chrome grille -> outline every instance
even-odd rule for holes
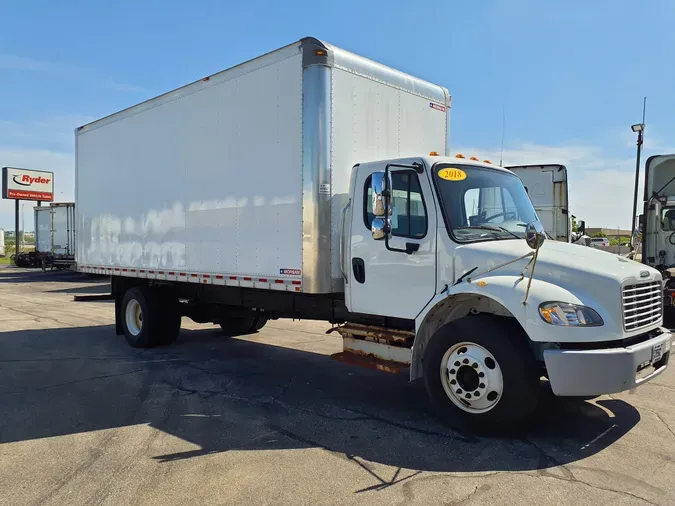
[[[623,286],[622,302],[624,325],[625,331],[632,331],[649,326],[657,322],[662,318],[663,304],[663,290],[661,281],[656,281]]]

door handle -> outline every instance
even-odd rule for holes
[[[357,282],[363,284],[365,281],[365,264],[362,258],[356,257],[352,259],[352,263],[354,278]]]

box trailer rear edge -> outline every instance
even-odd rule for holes
[[[433,148],[447,154],[448,146],[448,125],[450,97],[446,89],[348,52],[313,38],[305,38],[298,42],[165,94],[84,126],[76,130],[76,153],[80,150],[80,137],[96,129],[199,91],[298,54],[302,56],[302,258],[300,287],[289,284],[293,281],[285,274],[274,280],[270,275],[259,276],[267,281],[255,283],[253,275],[243,276],[257,287],[278,288],[277,282],[288,283],[289,290],[311,293],[341,293],[343,289],[342,277],[338,269],[338,257],[340,226],[340,213],[346,201],[341,201],[336,194],[335,174],[333,116],[333,86],[336,72],[345,72],[427,100],[430,108],[444,114],[443,144]],[[90,265],[77,260],[82,271],[150,278],[160,269],[143,269],[144,272],[132,272],[133,265]],[[185,272],[190,277],[196,276],[195,282],[207,283],[218,275],[228,278],[243,273]],[[80,160],[76,155],[76,197],[80,199]],[[83,226],[78,206],[78,228]]]

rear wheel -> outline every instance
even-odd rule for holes
[[[517,322],[510,319],[484,315],[466,317],[448,324],[439,329],[427,345],[423,360],[425,386],[432,405],[443,420],[450,424],[484,432],[503,432],[513,429],[527,421],[537,405],[540,389],[540,375],[538,365],[527,345],[526,337]]]
[[[247,314],[234,316],[224,316],[220,318],[218,322],[224,334],[230,336],[247,335],[255,332],[264,327],[268,320],[268,317],[261,313],[251,312]]]
[[[171,344],[177,337],[180,331],[181,316],[177,302],[161,293],[137,287],[133,287],[127,290],[123,298],[121,311],[123,332],[127,341],[132,347],[141,348],[148,348],[154,346]]]
[[[147,348],[154,345],[153,334],[152,330],[158,330],[157,322],[153,321],[154,313],[148,299],[145,294],[137,287],[133,287],[126,291],[122,301],[122,322],[124,334],[127,341],[132,347],[139,348]]]

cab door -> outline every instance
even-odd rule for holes
[[[412,319],[418,315],[436,293],[436,266],[437,222],[435,202],[427,168],[423,166],[421,174],[411,168],[391,167],[392,198],[391,229],[387,247],[384,240],[374,240],[370,228],[374,219],[372,204],[372,187],[373,173],[385,170],[386,162],[359,165],[355,179],[351,209],[351,236],[349,254],[349,296],[347,302],[349,310],[353,312]],[[396,161],[405,166],[422,160]]]

